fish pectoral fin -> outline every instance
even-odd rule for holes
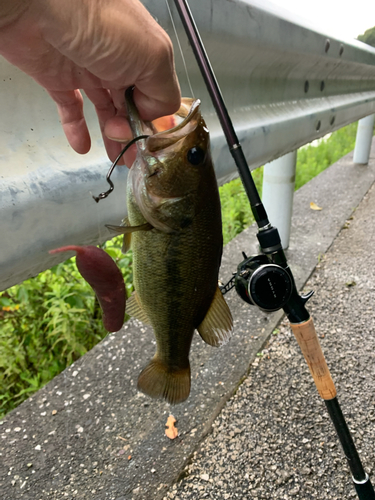
[[[123,238],[123,242],[121,250],[125,255],[129,250],[131,246],[131,233],[126,233],[128,234],[124,234]]]
[[[121,249],[122,253],[126,254],[130,249],[131,245],[131,232],[127,232],[129,233],[124,234],[123,239],[123,244]],[[127,216],[122,220],[121,224],[122,228],[123,226],[130,227],[130,222]]]
[[[190,391],[190,366],[187,359],[184,367],[179,367],[169,366],[159,358],[157,354],[154,357],[139,375],[137,389],[153,398],[164,399],[171,404],[177,404],[182,402],[188,398]]]
[[[129,298],[126,303],[126,313],[135,318],[139,320],[145,324],[152,324],[147,314],[142,307],[140,302],[139,297],[136,291],[134,291]]]
[[[127,234],[138,231],[148,231],[152,229],[154,229],[153,228],[152,224],[148,223],[136,226],[130,226],[122,225],[118,226],[114,225],[106,224],[106,227],[111,231],[115,232],[119,234]]]
[[[225,344],[231,336],[233,329],[233,319],[229,308],[218,286],[213,299],[213,300],[207,313],[204,319],[197,329],[203,340],[210,345],[216,347]]]
[[[122,252],[125,254],[130,249],[131,243],[131,233],[138,231],[148,231],[154,228],[151,224],[147,222],[144,224],[136,226],[130,226],[129,223],[128,218],[124,218],[120,226],[113,225],[107,224],[106,227],[111,231],[115,232],[119,234],[123,234],[124,236],[122,248]]]
[[[141,225],[135,226],[131,226],[127,225],[128,221],[127,218],[123,220],[123,224],[119,226],[114,225],[106,224],[106,227],[111,231],[115,232],[119,234],[123,234],[124,236],[122,248],[122,252],[125,253],[130,249],[131,243],[131,233],[138,231],[148,231],[154,228],[151,223],[146,223]]]

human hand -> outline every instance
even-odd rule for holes
[[[56,103],[65,134],[72,148],[82,154],[89,152],[91,140],[83,112],[83,99],[79,89],[83,89],[95,107],[108,156],[113,162],[122,148],[121,142],[127,142],[132,136],[125,112],[124,92],[127,87],[135,84],[134,99],[142,119],[151,120],[175,112],[180,106],[180,91],[174,68],[173,49],[169,37],[138,0],[39,0],[2,0],[0,7],[0,52],[6,59],[32,77],[45,88]]]

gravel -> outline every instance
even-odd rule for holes
[[[190,463],[164,498],[177,500],[210,498],[216,500],[237,498],[299,500],[328,498],[334,500],[356,498],[347,463],[324,404],[318,395],[307,367],[287,322],[283,320],[253,364],[247,377],[213,423],[212,430],[194,454]],[[373,248],[375,241],[375,192],[372,188],[351,219],[347,221],[330,250],[325,254],[305,288],[316,292],[308,305],[339,395],[339,401],[366,471],[375,482],[375,286],[375,255]]]

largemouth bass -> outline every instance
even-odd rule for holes
[[[210,153],[209,133],[200,112],[200,100],[183,99],[181,108],[173,118],[181,122],[168,130],[151,134],[148,138],[137,141],[137,156],[128,174],[127,195],[128,220],[125,227],[117,227],[117,231],[124,233],[124,251],[131,245],[133,252],[133,270],[135,291],[127,303],[127,313],[153,326],[157,347],[155,355],[139,376],[138,389],[151,397],[163,398],[172,404],[184,401],[190,393],[190,375],[189,352],[194,332],[196,328],[204,341],[213,346],[219,346],[229,339],[233,326],[231,313],[218,287],[218,275],[223,245],[220,200]],[[128,89],[126,97],[129,119],[134,137],[150,132],[148,128],[140,119],[132,98],[132,93]]]

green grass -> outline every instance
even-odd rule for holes
[[[94,294],[78,273],[73,258],[46,271],[0,294],[0,418],[18,405],[91,348],[108,334],[101,324],[101,312]],[[320,143],[318,147],[308,146],[298,151],[297,166],[296,188],[301,186],[354,148],[356,124],[351,124]],[[223,217],[223,231],[225,244],[253,222],[248,201],[244,192],[241,182],[237,179],[220,188]],[[125,255],[121,254],[121,237],[117,237],[104,245],[105,250],[114,258],[122,271],[127,284],[128,292],[132,291],[131,252]],[[252,172],[257,186],[261,192],[262,168]]]

